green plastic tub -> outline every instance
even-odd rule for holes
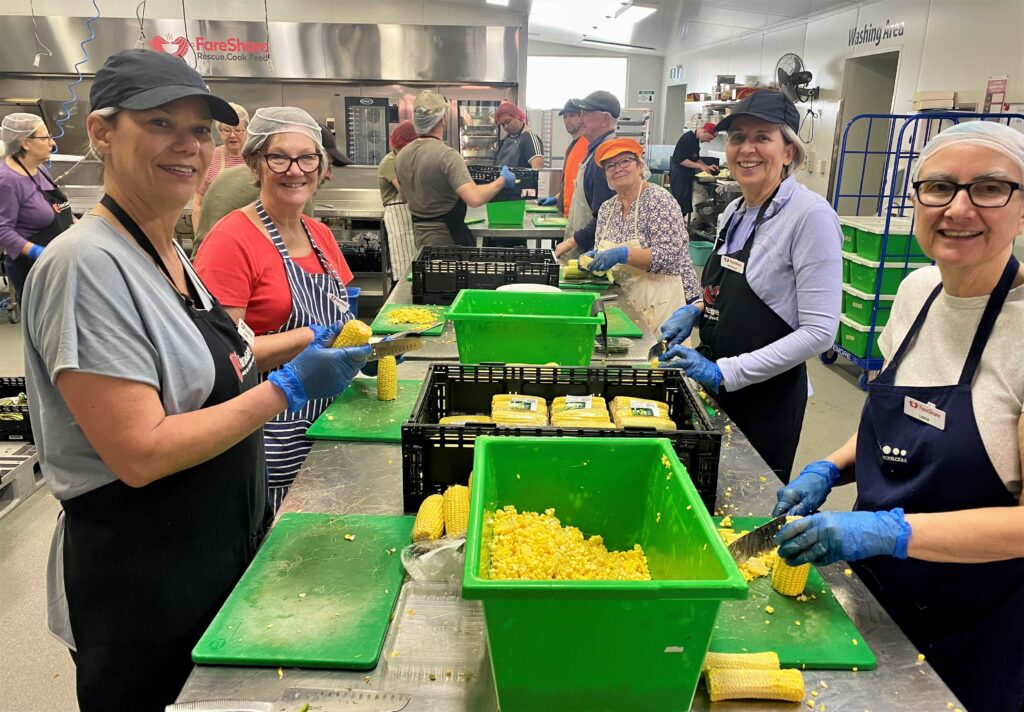
[[[484,437],[476,439],[467,550],[462,597],[482,600],[498,701],[502,712],[592,712],[598,710],[631,710],[688,711],[722,600],[747,598],[747,586],[720,538],[689,477],[666,439],[613,440],[597,438]],[[485,515],[507,505],[538,512],[553,507],[562,524],[579,527],[585,536],[600,534],[610,550],[626,550],[639,542],[647,555],[652,581],[516,581],[487,579],[490,532]]]
[[[843,260],[842,280],[843,284],[850,284],[851,275],[851,271],[850,266],[852,262],[844,257]]]
[[[843,305],[842,314],[858,324],[870,327],[871,323],[872,313],[875,307],[875,299],[867,298],[843,291]],[[876,327],[881,327],[887,324],[891,311],[892,301],[879,300],[877,307]]]
[[[857,252],[857,242],[858,230],[854,227],[850,225],[842,224],[841,227],[843,238],[842,247],[842,251],[847,253],[854,254]]]
[[[491,202],[486,204],[486,212],[489,227],[514,227],[521,228],[524,220],[526,205],[526,200],[514,200],[510,201]]]
[[[914,235],[898,234],[889,234],[886,243],[885,253],[888,258],[898,258],[902,260],[907,257],[914,261],[923,261],[928,259],[922,251]],[[866,259],[876,261],[880,260],[882,252],[882,234],[858,230],[856,241],[856,254]],[[911,244],[908,252],[908,243]]]
[[[925,265],[919,264],[904,265],[902,260],[895,262],[890,266],[887,262],[883,268],[879,262],[863,259],[858,257],[857,259],[844,258],[850,263],[850,286],[858,290],[871,294],[876,294],[876,280],[879,270],[883,272],[880,290],[877,293],[883,295],[895,295],[902,280],[911,270]]]
[[[603,322],[603,316],[591,316],[591,309],[598,295],[594,292],[556,293],[515,292],[481,290],[461,290],[449,309],[447,318],[454,323],[460,362],[470,364],[488,362],[538,364],[554,363],[563,366],[586,366],[590,364],[594,346],[595,326]]]
[[[858,327],[841,321],[840,328],[840,345],[855,356],[859,358],[867,358],[868,346],[868,341],[872,341],[870,358],[883,358],[878,345],[878,339],[880,335],[880,330],[876,328],[875,332],[871,334],[868,327]]]
[[[714,247],[714,243],[704,240],[695,240],[691,239],[688,243],[688,249],[693,265],[702,267],[706,265],[710,258]]]

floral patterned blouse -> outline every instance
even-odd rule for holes
[[[595,246],[603,242],[626,244],[633,236],[634,218],[638,238],[642,247],[650,249],[652,254],[650,273],[681,274],[687,303],[697,300],[702,294],[688,250],[688,237],[679,204],[665,188],[647,183],[627,217],[623,217],[622,204],[617,194],[601,205],[598,214],[595,238]]]

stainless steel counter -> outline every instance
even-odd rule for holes
[[[486,206],[476,208],[467,208],[467,217],[479,217],[485,220],[480,223],[476,223],[468,226],[471,232],[477,239],[477,245],[481,246],[485,237],[494,240],[518,240],[527,239],[529,247],[540,248],[552,248],[560,242],[564,234],[564,228],[539,228],[532,225],[532,216],[553,216],[546,213],[526,213],[522,228],[505,228],[491,227],[487,219]]]

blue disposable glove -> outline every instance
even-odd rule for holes
[[[689,337],[694,325],[698,323],[702,315],[701,309],[693,305],[684,305],[675,311],[671,316],[661,327],[660,331],[662,340],[670,347],[680,343]]]
[[[628,245],[621,245],[601,251],[593,250],[585,254],[594,259],[585,268],[580,265],[580,268],[592,272],[599,273],[608,271],[617,265],[627,263],[629,255],[629,249]]]
[[[911,526],[904,518],[904,509],[898,508],[889,511],[867,512],[826,512],[799,519],[784,526],[776,536],[776,540],[780,545],[778,553],[791,566],[810,562],[819,565],[825,565],[841,560],[852,561],[870,557],[888,555],[905,560],[911,533]]]
[[[694,350],[681,345],[676,345],[666,351],[659,358],[661,368],[680,368],[691,378],[697,381],[716,394],[721,384],[722,374],[717,364],[707,359]],[[667,363],[673,359],[679,359],[671,363]]]
[[[311,344],[322,348],[330,347],[340,332],[343,326],[342,322],[340,321],[328,325],[310,324],[306,326],[313,332],[314,337]]]
[[[371,354],[370,346],[364,346],[333,349],[311,344],[292,360],[270,374],[267,379],[280,389],[286,397],[289,411],[299,411],[310,400],[334,397],[344,391]]]
[[[44,246],[36,244],[33,244],[28,253],[28,257],[33,261],[38,259],[42,254],[44,250]]]
[[[504,179],[505,183],[505,189],[514,189],[517,180],[514,173],[510,170],[508,166],[503,165],[500,171],[500,177]]]
[[[796,479],[777,491],[777,504],[772,513],[773,518],[785,513],[795,516],[807,515],[819,509],[826,499],[831,489],[840,478],[840,470],[833,462],[822,460],[807,464]]]
[[[548,197],[537,198],[537,204],[540,206],[553,206],[557,204],[557,196],[550,196]]]

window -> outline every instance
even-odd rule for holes
[[[627,67],[627,57],[558,56],[527,56],[527,88],[525,105],[533,109],[561,109],[569,98],[581,98],[596,90],[610,91],[625,106]]]

